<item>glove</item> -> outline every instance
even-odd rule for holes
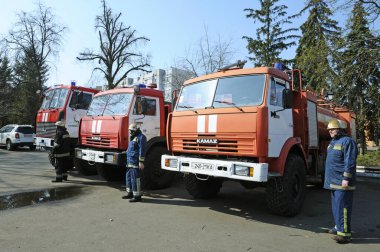
[[[139,168],[140,170],[144,170],[144,163],[143,162],[139,162]]]

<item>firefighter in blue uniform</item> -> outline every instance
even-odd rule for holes
[[[70,136],[65,127],[64,123],[62,121],[58,121],[54,124],[57,126],[56,135],[54,141],[53,151],[56,162],[55,170],[56,172],[56,179],[51,182],[58,182],[67,181],[68,176],[67,172],[67,168],[69,164],[70,154]]]
[[[327,128],[332,139],[328,147],[327,152],[325,171],[325,177],[324,188],[330,190],[331,190],[331,199],[333,218],[334,216],[335,227],[328,231],[331,234],[336,234],[333,238],[337,243],[347,243],[351,242],[351,217],[353,201],[353,191],[355,190],[356,174],[356,161],[358,152],[356,143],[352,138],[346,135],[343,129],[345,128],[338,120],[334,119],[328,123]]]
[[[122,199],[130,199],[129,202],[137,202],[141,201],[142,192],[141,191],[141,172],[144,168],[144,163],[146,148],[147,140],[145,136],[141,131],[138,125],[132,122],[129,127],[130,140],[127,151],[127,158],[126,187],[127,195],[123,196]]]

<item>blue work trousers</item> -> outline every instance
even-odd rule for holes
[[[353,191],[341,190],[331,190],[331,198],[332,210],[335,223],[337,230],[338,235],[347,237],[351,237],[351,217],[353,201]]]
[[[126,189],[127,193],[133,192],[133,196],[135,197],[137,196],[141,196],[141,172],[139,168],[131,168],[127,167],[126,178]]]

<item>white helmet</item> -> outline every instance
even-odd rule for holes
[[[136,123],[131,123],[129,126],[129,130],[136,131],[140,128],[139,127]]]
[[[63,121],[58,121],[54,124],[57,126],[64,127],[65,125]]]

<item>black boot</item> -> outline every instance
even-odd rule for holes
[[[62,179],[63,181],[67,181],[68,180],[68,176],[63,176]]]
[[[133,197],[133,193],[129,192],[131,193],[127,193],[127,195],[122,196],[122,199],[132,199]]]
[[[62,178],[55,178],[57,179],[50,181],[53,183],[62,182]]]
[[[141,200],[141,196],[135,196],[128,201],[130,202],[141,202],[142,198]]]

